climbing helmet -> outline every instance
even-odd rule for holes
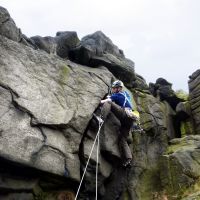
[[[114,81],[112,84],[112,88],[120,87],[124,87],[124,85],[122,81],[118,80]]]

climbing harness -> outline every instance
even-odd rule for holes
[[[131,105],[131,103],[126,94],[126,92],[120,92],[120,94],[124,96],[124,100],[123,107],[127,116],[130,118],[131,118],[136,121],[139,121],[139,112],[135,110],[130,109],[132,108],[126,107],[125,106],[126,102],[130,103],[128,104]]]
[[[75,197],[75,200],[77,200],[78,195],[83,181],[88,165],[93,151],[94,147],[96,143],[96,139],[97,141],[97,155],[96,170],[96,197],[95,199],[97,200],[97,196],[98,180],[98,168],[99,152],[99,136],[101,128],[104,122],[99,116],[98,118],[95,114],[95,116],[99,123],[99,127],[94,141],[93,145],[91,149],[90,154],[85,167],[80,183]]]
[[[134,121],[132,129],[133,131],[137,131],[142,132],[144,131],[141,126],[140,121],[140,115],[138,111],[137,110],[133,110],[129,108],[126,108],[125,105],[127,101],[131,106],[131,103],[126,94],[126,92],[121,92],[119,93],[123,95],[125,99],[123,105],[124,111],[125,109],[126,114],[128,117],[133,119]]]

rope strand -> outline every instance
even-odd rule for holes
[[[99,126],[98,131],[97,133],[92,147],[91,150],[89,157],[87,161],[86,166],[84,170],[84,172],[81,179],[77,192],[75,198],[75,200],[77,200],[78,195],[83,181],[88,165],[93,151],[97,138],[98,138],[99,141],[99,135],[101,128],[103,124],[104,123],[99,121]],[[97,198],[97,182],[96,183],[96,200]],[[97,176],[98,172],[97,171],[98,169],[96,169],[96,181],[97,181]],[[99,143],[97,146],[97,152],[98,154],[98,149],[99,147],[98,148]],[[98,159],[97,161],[97,166],[96,164],[97,168],[98,168]]]
[[[97,200],[98,195],[97,190],[98,192],[98,170],[99,156],[99,135],[98,133],[97,146],[97,156],[96,169],[96,200]]]

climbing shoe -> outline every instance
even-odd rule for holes
[[[124,168],[126,168],[131,167],[131,163],[132,159],[128,159],[122,164]]]
[[[145,132],[141,127],[139,124],[133,124],[132,129],[133,132],[135,132],[135,131],[140,133],[144,133]]]

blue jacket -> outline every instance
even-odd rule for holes
[[[123,92],[113,93],[110,98],[112,98],[110,99],[118,105],[122,107],[127,107],[131,109],[132,109],[131,103],[131,99],[129,95],[126,91]]]

